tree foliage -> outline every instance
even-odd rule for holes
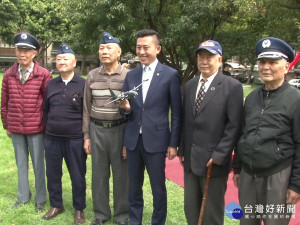
[[[284,40],[296,49],[300,47],[299,40],[300,29],[299,22],[299,13],[294,13],[288,8],[282,5],[287,2],[283,0],[253,0],[245,1],[241,0],[235,2],[238,4],[239,10],[235,15],[218,30],[217,39],[222,41],[222,45],[225,49],[223,57],[225,60],[233,56],[237,56],[241,64],[246,65],[250,65],[252,69],[256,63],[255,46],[258,40],[264,37],[270,36],[277,37]],[[250,76],[248,76],[249,80]]]
[[[1,23],[0,30],[0,36],[8,43],[12,43],[14,35],[18,32],[26,31],[32,34],[40,40],[41,44],[41,48],[40,55],[42,55],[49,45],[55,40],[59,40],[70,31],[69,28],[69,19],[65,16],[63,8],[63,1],[49,0],[4,0],[0,5],[0,17],[3,18],[4,25]]]
[[[7,41],[12,40],[13,35],[17,32],[23,30],[27,31],[38,37],[42,42],[44,50],[53,41],[67,41],[74,50],[84,56],[93,55],[97,58],[99,41],[103,32],[108,31],[120,39],[123,52],[135,55],[135,35],[138,30],[148,28],[157,30],[162,38],[162,51],[159,55],[160,61],[177,69],[181,73],[183,84],[197,73],[195,50],[201,41],[212,39],[220,41],[224,51],[224,61],[236,55],[242,64],[254,65],[256,61],[254,50],[255,43],[261,38],[267,36],[274,36],[284,39],[295,48],[299,48],[300,38],[300,18],[299,14],[300,6],[299,0],[139,0],[57,0],[4,0],[0,5],[0,13],[4,26],[0,26],[0,36]]]
[[[182,72],[182,79],[187,80],[197,72],[195,64],[195,56],[194,52],[201,41],[214,38],[218,28],[234,14],[238,9],[234,4],[234,0],[222,0],[218,1],[204,0],[191,0],[187,1],[183,0],[143,0],[139,1],[131,0],[122,1],[118,0],[104,0],[100,1],[84,0],[68,0],[68,6],[76,5],[77,9],[71,20],[73,24],[72,29],[77,31],[83,29],[87,35],[81,37],[80,41],[82,50],[90,48],[92,41],[94,44],[94,52],[97,52],[98,41],[103,31],[108,31],[117,36],[121,41],[123,52],[129,52],[135,55],[135,35],[138,30],[148,28],[157,30],[162,35],[162,51],[158,58],[164,63],[173,67]],[[187,66],[183,73],[182,68],[184,62]]]
[[[0,14],[1,22],[0,31],[0,35],[4,41],[8,43],[12,43],[12,40],[15,34],[15,32],[19,27],[18,28],[19,15],[15,13],[17,11],[17,7],[15,7],[19,4],[19,0],[13,0],[7,1],[9,0],[3,0],[0,4]]]

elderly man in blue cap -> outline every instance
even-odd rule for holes
[[[62,161],[65,160],[70,176],[72,183],[73,205],[75,212],[74,219],[76,224],[81,224],[85,222],[84,211],[86,207],[86,182],[85,178],[86,170],[86,162],[87,156],[83,148],[82,116],[83,108],[83,99],[85,80],[74,72],[76,65],[76,59],[73,50],[63,42],[57,51],[56,62],[56,67],[61,75],[50,81],[47,87],[45,97],[43,108],[45,125],[46,127],[44,143],[45,147],[47,184],[51,208],[42,218],[49,220],[64,212],[64,208],[62,196]]]
[[[119,45],[119,40],[107,32],[104,32],[99,44],[99,59],[103,65],[89,72],[87,78],[85,87],[83,119],[84,147],[87,154],[91,154],[92,160],[92,192],[94,212],[96,218],[91,225],[99,225],[109,220],[111,216],[111,212],[109,204],[109,188],[110,166],[113,174],[113,188],[114,212],[113,219],[120,225],[128,224],[128,181],[126,155],[125,147],[123,149],[123,137],[125,125],[125,121],[122,117],[116,104],[115,103],[107,104],[112,97],[109,88],[117,95],[121,92],[126,74],[129,71],[118,62],[121,54],[121,49]]]
[[[246,99],[244,109],[244,125],[242,134],[237,145],[237,150],[234,160],[234,181],[235,185],[239,190],[239,199],[244,215],[241,219],[241,225],[260,225],[262,220],[265,225],[288,225],[291,218],[291,214],[295,211],[295,205],[300,199],[300,98],[300,92],[285,81],[285,75],[288,71],[289,63],[293,61],[294,57],[294,51],[285,41],[272,37],[268,37],[260,40],[256,45],[256,52],[258,63],[259,74],[264,83],[262,87],[257,89],[250,93]]]
[[[43,210],[45,205],[46,197],[44,154],[43,136],[44,129],[42,108],[43,100],[47,83],[52,77],[48,70],[38,65],[34,59],[37,54],[40,47],[39,41],[31,34],[22,32],[16,35],[14,39],[16,50],[17,62],[4,73],[2,85],[1,108],[1,115],[3,126],[7,134],[12,140],[15,152],[15,156],[18,172],[18,199],[13,208],[15,209],[26,203],[28,203],[31,197],[31,192],[28,177],[28,157],[30,152],[35,178],[35,186],[36,190],[35,199],[35,206],[37,211]]]

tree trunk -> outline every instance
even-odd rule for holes
[[[251,63],[250,72],[248,76],[247,84],[251,84],[251,75],[253,74],[254,66],[256,65],[252,64]]]
[[[194,77],[198,72],[198,71],[197,67],[196,69],[194,65],[188,64],[186,69],[182,75],[181,80],[181,86],[183,87],[187,81],[188,81]]]
[[[80,70],[80,75],[84,73],[84,69],[86,60],[86,56],[84,54],[83,57]]]

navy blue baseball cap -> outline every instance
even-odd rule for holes
[[[272,37],[267,37],[262,39],[257,42],[255,52],[256,50],[257,59],[265,58],[278,59],[284,58],[285,59],[289,62],[293,62],[295,55],[294,49],[293,51],[292,47],[282,40],[278,38]]]
[[[202,42],[199,46],[197,50],[195,52],[197,55],[199,51],[203,49],[208,51],[213,54],[220,54],[218,55],[222,56],[222,48],[219,42],[212,40],[209,40]]]
[[[56,55],[69,53],[75,55],[73,50],[65,43],[62,43],[59,47],[57,51]]]
[[[104,32],[102,38],[100,40],[100,44],[104,44],[113,43],[119,44],[120,42],[117,38],[113,37],[109,32]]]
[[[22,32],[23,33],[18,33],[14,38],[15,47],[20,48],[24,48],[37,50],[41,47],[39,41],[32,35],[28,33]]]

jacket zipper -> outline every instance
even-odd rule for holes
[[[252,139],[251,143],[250,158],[250,167],[251,169],[254,173],[254,177],[256,177],[256,173],[253,171],[253,167],[252,163],[253,163],[252,157],[253,147],[254,142],[256,138],[257,134],[260,124],[261,120],[265,110],[271,99],[271,96],[269,99],[269,92],[268,90],[266,97],[267,95],[267,99],[266,99],[267,101],[265,105],[264,103],[264,108],[261,109],[261,113],[258,124],[257,125],[256,131],[254,137]]]

